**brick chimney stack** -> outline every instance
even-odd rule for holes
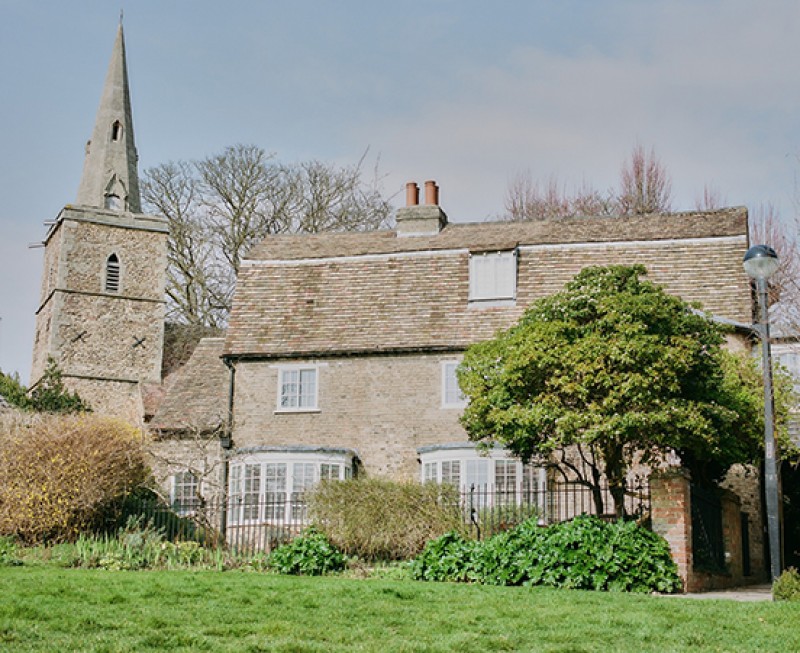
[[[425,204],[420,206],[419,201],[420,188],[416,182],[407,182],[406,187],[406,206],[397,210],[396,218],[396,232],[398,237],[417,236],[429,236],[438,234],[447,223],[447,217],[439,205],[439,187],[433,179],[425,182],[424,188],[425,192]]]

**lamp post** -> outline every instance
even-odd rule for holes
[[[779,495],[774,424],[774,412],[767,290],[767,281],[777,269],[779,265],[779,259],[774,249],[765,245],[754,245],[745,254],[743,264],[746,273],[755,280],[760,311],[759,323],[754,326],[762,342],[762,370],[764,382],[764,430],[765,461],[764,466],[764,483],[767,519],[767,529],[771,567],[771,577],[773,581],[781,574],[779,507]]]

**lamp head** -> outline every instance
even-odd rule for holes
[[[777,270],[779,266],[779,259],[777,254],[772,247],[765,245],[754,245],[748,249],[743,260],[743,267],[750,278],[757,280],[768,280]]]

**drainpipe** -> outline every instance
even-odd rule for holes
[[[232,447],[232,435],[234,412],[235,374],[236,370],[233,358],[223,357],[223,361],[230,371],[229,384],[227,418],[223,433],[220,439],[220,445],[222,452],[222,506],[223,508],[220,521],[220,529],[223,540],[227,540],[227,517],[229,496],[228,495],[229,467],[229,452]]]

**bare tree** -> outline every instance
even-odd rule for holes
[[[546,220],[579,216],[610,215],[614,212],[615,203],[610,193],[602,194],[586,183],[571,192],[553,176],[544,184],[534,181],[529,173],[516,175],[510,183],[506,193],[505,203],[506,219],[513,220]]]
[[[148,209],[166,217],[170,228],[167,290],[169,317],[172,321],[218,328],[225,326],[240,265],[248,250],[269,234],[375,229],[388,224],[392,206],[382,197],[377,162],[371,180],[362,173],[366,152],[356,165],[340,167],[314,160],[290,165],[279,163],[274,156],[253,145],[237,145],[199,161],[168,163],[146,170],[141,183],[143,199]]]
[[[635,215],[669,211],[671,207],[671,182],[667,171],[652,150],[648,156],[642,146],[638,145],[633,148],[629,160],[622,165],[619,190],[611,189],[605,192],[598,191],[586,182],[570,191],[553,176],[543,183],[534,180],[529,172],[517,175],[509,184],[505,199],[505,220],[543,220],[582,216]]]
[[[287,200],[279,214],[284,230],[296,233],[313,233],[325,231],[362,231],[375,229],[388,224],[392,208],[388,201],[382,197],[377,162],[371,181],[365,182],[361,176],[366,152],[355,166],[339,167],[316,160],[307,161],[293,166],[284,166],[283,173]]]
[[[700,211],[707,211],[719,209],[724,206],[725,201],[718,190],[712,186],[706,184],[703,188],[702,196],[695,199],[695,208]]]
[[[620,214],[639,215],[662,212],[668,212],[671,208],[671,180],[667,171],[656,155],[652,148],[648,157],[642,145],[636,145],[633,149],[629,160],[624,163],[621,169],[620,188],[617,197]]]
[[[205,219],[199,183],[191,164],[170,162],[146,171],[141,186],[143,199],[150,210],[167,218],[170,232],[168,240],[168,271],[166,287],[170,317],[196,325],[205,325],[217,328],[225,324],[232,286],[229,276],[221,265],[213,240],[210,226]]]
[[[751,213],[750,224],[750,241],[754,244],[765,244],[774,248],[780,259],[780,266],[769,282],[770,303],[774,305],[780,303],[782,307],[780,318],[784,322],[783,326],[796,330],[800,329],[800,254],[797,235],[800,228],[800,222],[796,217],[791,225],[784,222],[773,205],[767,204],[760,206]]]

